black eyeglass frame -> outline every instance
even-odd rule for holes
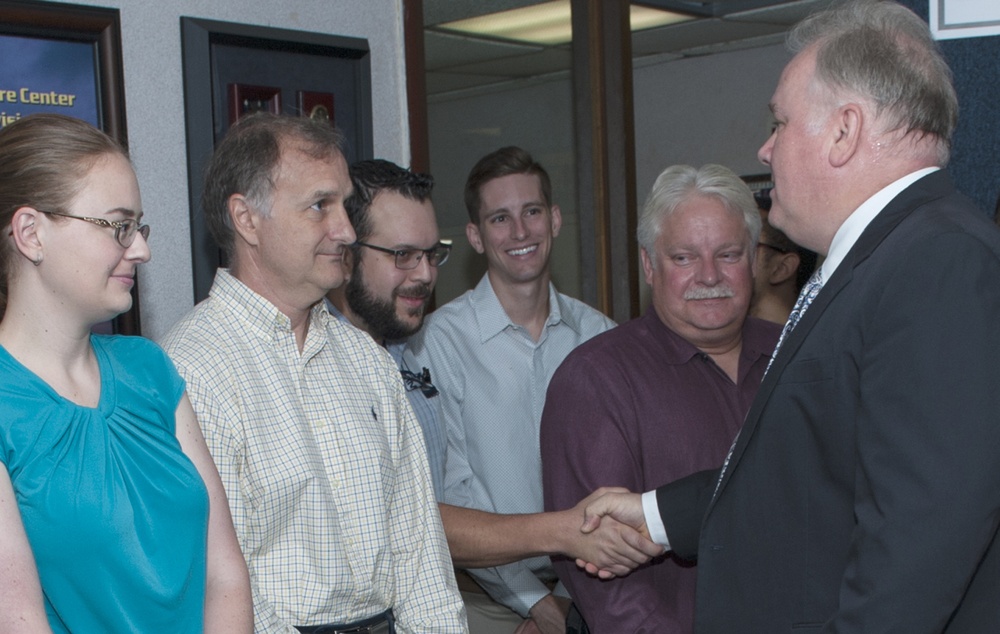
[[[394,256],[394,266],[400,270],[411,270],[416,268],[422,259],[426,256],[430,265],[436,267],[443,265],[449,258],[452,247],[452,240],[442,239],[435,245],[427,249],[410,248],[406,249],[392,249],[375,245],[361,241],[356,241],[354,245],[365,247]],[[409,257],[413,257],[412,265],[407,265],[402,261]]]
[[[127,250],[134,242],[136,235],[142,235],[144,240],[148,240],[150,232],[150,226],[141,224],[137,220],[131,219],[127,219],[119,221],[112,221],[100,218],[74,215],[63,212],[44,210],[37,210],[44,214],[82,220],[95,225],[107,228],[113,228],[115,231],[114,236],[117,243]],[[129,237],[127,244],[123,239],[122,235],[128,235]],[[136,228],[131,231],[127,228],[133,224]]]

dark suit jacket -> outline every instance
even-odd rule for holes
[[[670,542],[679,555],[698,558],[696,629],[700,634],[766,634],[815,631],[864,634],[941,632],[979,634],[1000,631],[1000,547],[996,546],[1000,509],[1000,233],[967,199],[956,193],[944,171],[925,176],[896,197],[869,225],[780,349],[756,397],[715,497],[717,473],[704,472],[659,489],[657,494]]]

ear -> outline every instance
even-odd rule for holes
[[[467,238],[470,244],[475,251],[480,254],[483,254],[485,250],[482,241],[478,225],[470,222],[466,226],[466,232]]]
[[[648,285],[652,286],[652,279],[654,267],[653,263],[649,254],[645,248],[641,248],[641,259],[645,280]]]
[[[833,115],[833,138],[829,152],[829,161],[832,166],[838,168],[846,165],[858,151],[862,137],[862,128],[865,120],[863,108],[858,103],[847,103],[836,110]]]
[[[259,243],[258,232],[260,215],[242,194],[233,194],[227,201],[228,211],[232,225],[237,236],[253,247]]]
[[[800,263],[800,258],[798,254],[790,251],[789,253],[781,254],[779,258],[776,258],[777,262],[776,266],[772,269],[768,278],[768,283],[772,285],[778,285],[794,277]]]
[[[561,211],[558,205],[554,205],[550,208],[551,230],[553,238],[558,237],[561,227],[562,220],[561,215]]]
[[[11,233],[16,249],[30,261],[35,262],[43,255],[43,240],[40,233],[44,233],[40,226],[41,213],[30,207],[22,207],[14,212],[11,223]]]

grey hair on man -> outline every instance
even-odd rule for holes
[[[817,45],[816,77],[837,101],[844,101],[856,96],[869,100],[876,116],[882,119],[883,132],[899,131],[933,136],[937,139],[939,165],[944,166],[948,162],[952,135],[958,118],[958,101],[951,79],[951,72],[925,22],[907,8],[889,0],[855,0],[833,10],[816,14],[799,23],[788,35],[788,47],[795,53]]]
[[[679,205],[693,196],[706,196],[718,198],[729,211],[741,215],[748,234],[748,246],[751,260],[756,250],[752,248],[759,239],[762,224],[759,212],[751,191],[744,181],[727,167],[715,164],[707,164],[697,169],[688,165],[674,165],[663,170],[656,180],[645,203],[638,222],[637,237],[640,246],[649,254],[655,253],[655,246],[664,219],[675,211]]]
[[[258,113],[243,117],[232,127],[215,151],[206,169],[205,186],[202,196],[202,207],[210,233],[229,258],[233,257],[235,234],[231,222],[228,205],[231,195],[242,194],[262,214],[269,215],[274,183],[274,173],[281,161],[283,143],[296,143],[295,148],[316,159],[324,159],[344,154],[345,141],[343,135],[328,122],[302,117]]]

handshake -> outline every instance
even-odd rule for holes
[[[563,551],[575,558],[578,566],[593,575],[606,579],[627,575],[637,567],[666,552],[663,547],[651,541],[644,519],[641,495],[620,487],[602,487],[585,498],[567,512],[580,522],[573,533],[568,537],[569,542]]]

